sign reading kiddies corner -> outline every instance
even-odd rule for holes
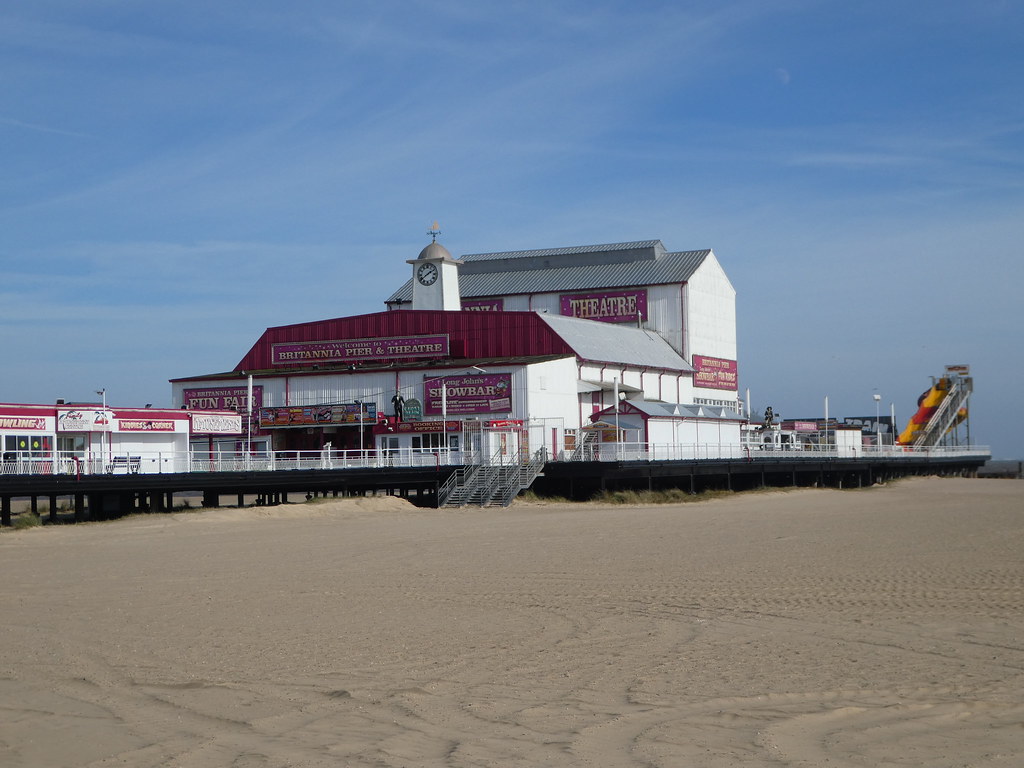
[[[635,322],[647,319],[647,292],[643,290],[564,295],[560,296],[560,311],[562,315],[613,323]]]
[[[440,335],[303,342],[273,344],[271,351],[271,365],[290,365],[311,362],[354,362],[364,360],[449,356],[450,351],[448,334]]]
[[[703,388],[736,391],[738,387],[737,362],[733,360],[729,360],[695,354],[692,359],[695,370],[693,381],[694,386]]]

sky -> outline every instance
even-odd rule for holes
[[[232,370],[266,327],[380,311],[439,220],[442,243],[454,254],[660,239],[670,251],[712,248],[737,291],[740,394],[786,418],[830,416],[873,416],[876,400],[904,426],[921,394],[948,364],[969,364],[974,381],[969,437],[1001,458],[1020,458],[1024,383],[1024,1],[1003,0],[909,2],[569,0],[563,2],[266,0],[34,0],[0,5],[0,344],[3,354],[0,402],[95,401],[103,388],[111,405],[170,405],[171,378]]]

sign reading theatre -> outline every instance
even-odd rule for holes
[[[562,315],[613,323],[636,322],[647,319],[647,294],[645,290],[564,295],[560,296],[560,311]]]
[[[365,360],[418,358],[423,357],[447,357],[450,352],[448,334],[440,335],[303,342],[273,344],[271,351],[271,365],[290,365],[306,363],[325,363],[354,362]]]
[[[693,380],[694,386],[703,388],[736,391],[738,387],[737,365],[736,361],[694,354],[693,359],[693,366],[696,370]]]

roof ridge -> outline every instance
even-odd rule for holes
[[[661,243],[660,238],[650,240],[561,247],[495,252],[487,252],[468,254],[464,254],[463,258],[476,258],[491,257],[514,258],[544,255],[564,255],[580,253],[588,253],[621,250],[632,250],[643,248],[653,247]]]

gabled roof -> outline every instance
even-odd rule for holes
[[[655,332],[627,325],[607,323],[559,315],[539,313],[539,317],[585,361],[621,363],[636,367],[674,370],[690,372],[695,371],[670,345],[665,339]]]
[[[659,239],[625,243],[465,255],[459,271],[460,294],[464,298],[600,289],[687,282],[710,253],[710,249],[668,253]],[[385,303],[408,302],[412,297],[412,283],[411,278],[387,299]]]
[[[729,421],[747,421],[746,417],[734,410],[720,406],[652,402],[639,400],[627,400],[622,403],[620,414],[641,414],[646,418],[673,419],[707,419]],[[615,407],[611,406],[592,415],[591,420],[606,419],[615,412]]]
[[[392,361],[399,367],[434,366],[487,360],[496,363],[521,364],[574,356],[582,361],[692,373],[694,369],[656,333],[633,327],[534,312],[459,312],[436,310],[402,310],[376,313],[268,328],[229,375],[257,372],[261,374],[318,371],[359,370],[358,362],[353,368],[336,358],[315,361],[302,358],[287,363],[275,362],[274,345],[315,344],[323,342],[445,335],[450,340],[448,353],[427,353],[421,358],[409,357]],[[373,358],[369,365],[380,367],[392,365],[387,358]],[[212,377],[208,374],[174,380],[189,381]]]

